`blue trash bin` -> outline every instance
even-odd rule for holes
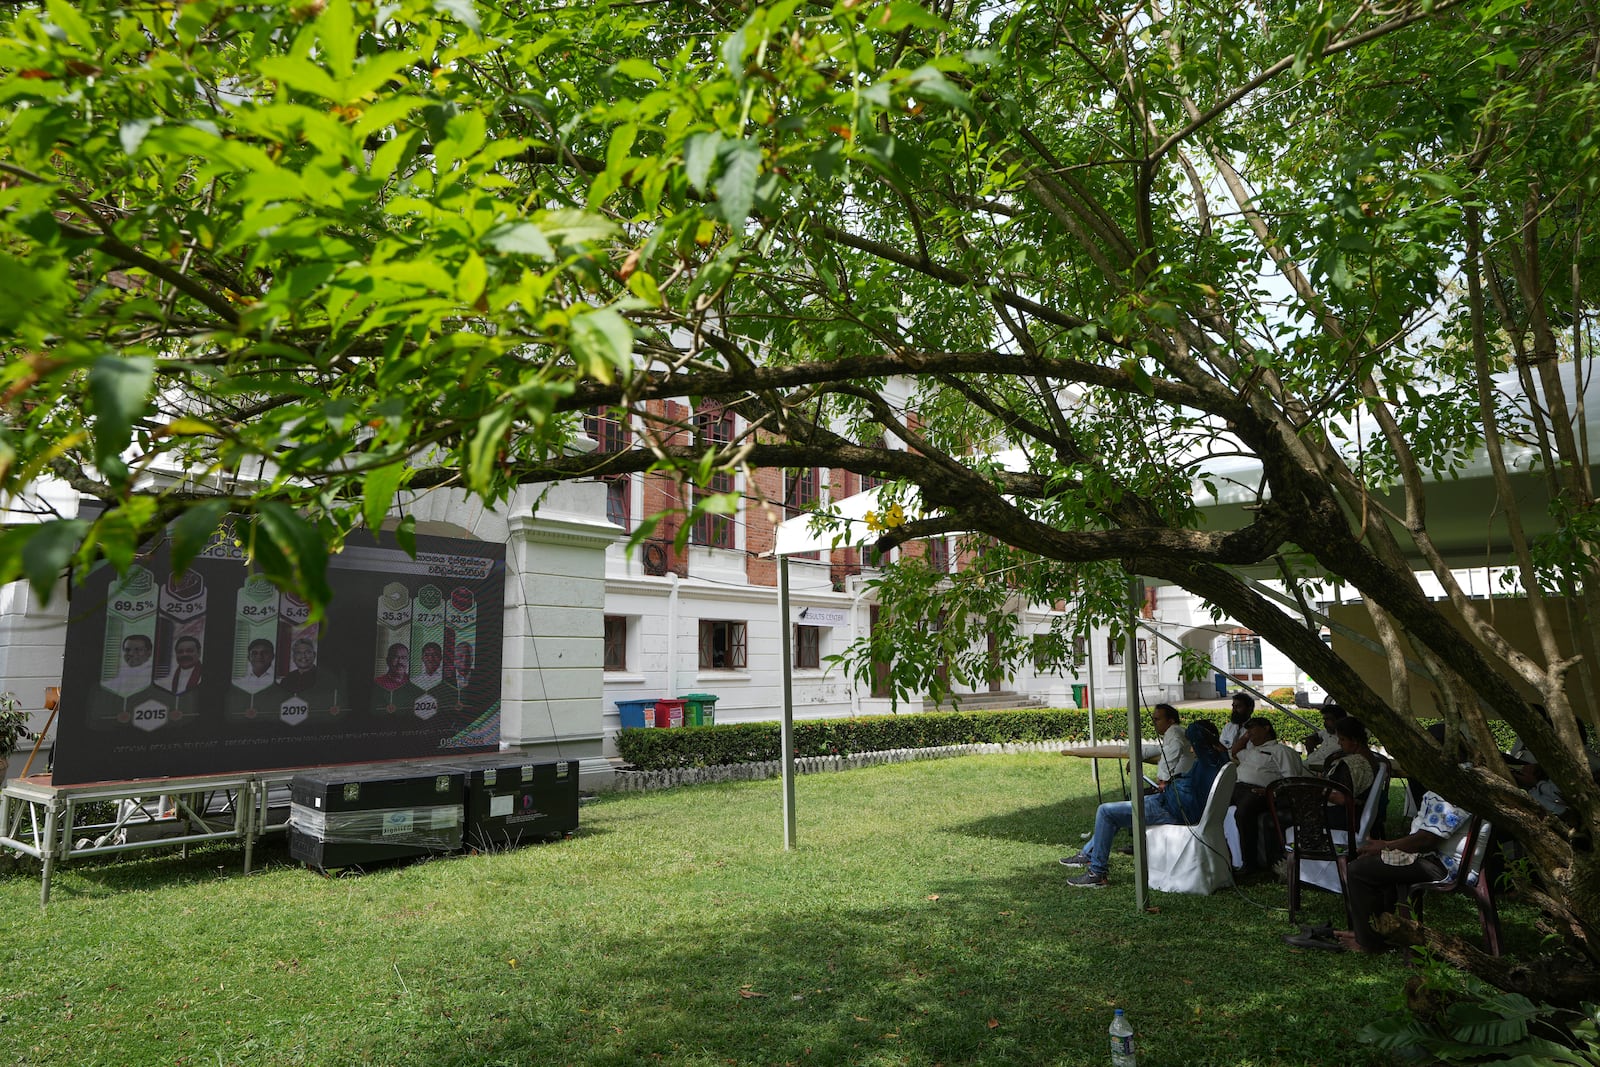
[[[654,707],[658,698],[620,700],[615,702],[619,712],[622,729],[649,728],[654,726]]]

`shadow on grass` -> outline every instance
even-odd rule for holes
[[[244,847],[229,841],[191,846],[186,855],[176,846],[76,859],[55,868],[51,883],[51,898],[99,899],[127,891],[172,888],[244,876]],[[549,848],[562,846],[564,838],[512,846],[469,847],[461,852],[338,869],[334,874],[353,877],[365,872],[393,869],[422,862],[439,862],[472,855],[498,854],[523,848]],[[289,855],[287,835],[273,832],[257,841],[252,852],[251,875],[279,868],[304,869],[304,864]],[[0,880],[40,881],[38,862],[30,860],[0,875]],[[613,832],[605,828],[580,828],[573,837],[598,838]]]
[[[1322,1058],[1300,1044],[1304,1026],[1328,1027],[1326,1005],[1337,1003],[1370,1018],[1395,982],[1368,980],[1386,965],[1351,956],[1306,966],[1305,954],[1219,943],[1217,912],[1226,911],[1230,929],[1249,919],[1236,900],[1160,897],[1160,914],[1136,914],[1127,884],[1104,892],[1068,890],[1059,869],[1005,874],[941,878],[936,891],[891,908],[817,907],[759,917],[726,917],[693,909],[667,912],[647,937],[598,938],[584,973],[529,972],[527,994],[505,997],[486,1025],[481,1015],[470,1031],[447,1022],[459,1013],[450,1002],[435,1005],[442,1025],[417,1052],[427,1064],[582,1062],[587,1064],[686,1063],[1098,1063],[1104,1061],[1105,1029],[1114,1006],[1126,1007],[1139,1030],[1147,1062],[1173,1064],[1381,1063],[1361,1046]],[[1275,941],[1282,922],[1261,914]]]

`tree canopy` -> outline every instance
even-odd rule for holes
[[[670,466],[703,483],[715,468],[833,466],[918,488],[926,514],[885,530],[882,546],[961,530],[979,562],[953,578],[896,567],[882,590],[911,626],[935,579],[947,647],[1003,617],[1006,598],[1073,602],[1080,620],[1119,611],[1128,573],[1182,585],[1283,649],[1384,740],[1411,773],[1486,813],[1525,844],[1551,928],[1592,965],[1600,955],[1600,794],[1584,759],[1580,725],[1600,704],[1594,631],[1596,514],[1578,382],[1588,375],[1596,276],[1586,245],[1600,169],[1600,14],[1593,5],[1474,0],[1235,5],[1023,3],[476,4],[471,0],[148,5],[48,0],[8,8],[0,45],[0,340],[0,490],[17,510],[46,477],[107,502],[99,516],[11,523],[0,537],[0,575],[47,587],[70,565],[129,561],[150,532],[168,527],[179,560],[202,546],[226,511],[244,512],[254,564],[317,597],[325,557],[355,525],[382,523],[398,492],[457,487],[496,502],[517,485]],[[1542,656],[1522,654],[1463,591],[1431,534],[1423,485],[1487,453],[1516,586],[1531,598]],[[1303,599],[1334,575],[1367,604],[1396,680],[1378,693],[1243,574],[1266,563]],[[1232,455],[1260,462],[1261,490],[1242,526],[1209,527],[1194,497],[1211,461]],[[1551,818],[1513,783],[1487,729],[1491,717],[1515,728],[1572,805],[1567,821]],[[636,448],[598,456],[570,450],[577,415],[599,405],[640,419]],[[1531,449],[1553,502],[1554,535],[1527,535],[1505,457]],[[653,401],[715,398],[742,416],[740,440],[708,443]],[[1407,660],[1423,664],[1456,731],[1441,750],[1408,714]],[[1499,979],[1568,1002],[1582,984],[1554,968]],[[1415,560],[1442,584],[1468,632],[1453,626],[1412,573]],[[1556,644],[1559,614],[1582,639],[1571,655]],[[886,400],[887,379],[912,382],[910,403]],[[1022,465],[997,465],[997,448],[1020,449]],[[1526,403],[1496,388],[1509,371]]]

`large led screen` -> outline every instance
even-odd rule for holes
[[[330,561],[328,578],[335,594],[323,620],[313,622],[308,604],[250,571],[226,528],[183,574],[173,574],[164,546],[141,558],[124,575],[103,565],[72,593],[53,778],[59,784],[212,774],[496,750],[499,742],[500,666],[504,588],[504,545],[418,536],[415,559],[388,538],[355,537]]]

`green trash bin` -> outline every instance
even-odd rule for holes
[[[1087,686],[1083,684],[1073,684],[1072,689],[1073,699],[1075,707],[1082,709],[1086,706]]]
[[[714,708],[718,699],[717,695],[700,693],[686,695],[683,699],[685,703],[684,726],[707,726],[714,725]]]

